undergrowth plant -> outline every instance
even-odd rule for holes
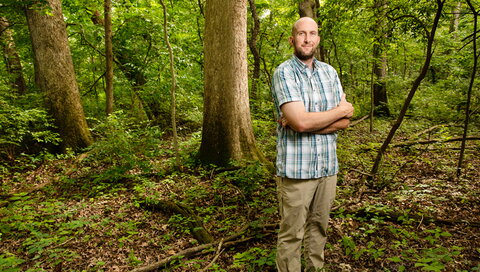
[[[45,110],[36,108],[28,109],[23,109],[7,103],[0,98],[0,178],[3,171],[4,172],[15,170],[21,171],[37,164],[45,153],[59,144],[61,140],[58,133],[54,132],[55,128],[51,119]]]
[[[269,271],[274,269],[275,265],[275,258],[276,252],[273,250],[257,247],[253,247],[243,252],[238,253],[234,255],[234,259],[232,267],[234,269],[239,269],[242,271],[256,272],[257,271]]]
[[[128,177],[130,171],[137,170],[144,173],[152,171],[154,167],[151,161],[154,158],[162,155],[163,150],[158,147],[161,143],[162,131],[157,127],[151,127],[147,125],[137,124],[126,116],[123,112],[119,111],[112,114],[103,122],[96,127],[93,131],[98,138],[95,142],[89,149],[89,156],[85,161],[98,165],[102,164],[108,167],[103,171],[95,175],[95,181],[106,181],[115,182]]]

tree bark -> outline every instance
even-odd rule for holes
[[[433,53],[433,44],[436,31],[441,15],[445,1],[446,0],[437,0],[437,9],[431,30],[431,31],[426,34],[428,39],[427,43],[426,56],[425,61],[419,75],[413,83],[412,87],[406,99],[398,117],[396,121],[393,125],[388,135],[377,154],[374,164],[370,173],[371,174],[368,178],[370,181],[375,178],[379,168],[383,155],[386,151],[396,132],[402,123],[409,106],[414,96],[422,81],[425,77],[427,73]]]
[[[34,56],[35,80],[37,87],[44,92],[47,108],[52,116],[62,139],[62,146],[63,151],[68,148],[75,150],[89,146],[92,142],[92,138],[89,130],[81,103],[79,90],[76,79],[66,30],[66,26],[63,17],[60,0],[47,0],[43,8],[50,9],[48,13],[38,10],[38,5],[26,8],[26,15],[32,43]]]
[[[263,156],[257,148],[255,142],[251,120],[248,93],[247,46],[246,28],[247,28],[246,0],[230,0],[226,1],[218,0],[207,0],[206,5],[205,40],[205,65],[204,116],[201,146],[200,150],[200,160],[204,163],[209,163],[221,166],[229,164],[232,160],[253,159],[263,159]]]
[[[106,71],[105,75],[106,85],[105,93],[106,97],[106,107],[105,111],[107,116],[113,113],[114,98],[113,83],[113,75],[114,77],[113,68],[113,59],[112,36],[112,22],[111,17],[112,5],[111,0],[104,0],[104,10],[105,18],[104,22],[105,36],[105,49]]]
[[[3,50],[3,54],[7,71],[11,76],[11,86],[16,90],[19,95],[22,95],[26,93],[26,85],[22,70],[21,60],[17,52],[16,45],[13,36],[13,32],[10,28],[8,20],[4,17],[0,17],[0,44]]]

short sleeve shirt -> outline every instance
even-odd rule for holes
[[[285,103],[296,101],[303,101],[306,112],[320,112],[330,110],[339,104],[343,91],[336,71],[332,66],[314,59],[313,70],[306,65],[293,55],[291,59],[284,62],[275,70],[272,82],[272,93],[276,108],[277,117],[281,116],[280,107]],[[336,145],[337,133],[328,134],[300,133],[288,128],[277,125],[277,150],[276,167],[278,176],[294,179],[309,179],[335,175],[339,169],[336,151]]]

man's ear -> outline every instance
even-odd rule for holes
[[[289,42],[291,46],[294,46],[294,37],[292,36],[289,37]]]

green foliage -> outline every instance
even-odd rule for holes
[[[25,262],[26,261],[17,257],[13,254],[6,252],[8,253],[2,254],[0,254],[0,270],[6,272],[13,272],[20,271],[19,265]]]
[[[442,247],[437,248],[429,249],[422,250],[418,256],[417,254],[417,259],[415,263],[415,267],[421,267],[421,271],[445,271],[445,265],[443,264],[452,261],[454,256],[459,256],[460,252],[458,247],[454,247],[451,251]]]
[[[139,169],[145,172],[151,171],[153,167],[149,159],[159,155],[158,145],[162,142],[160,138],[162,133],[158,127],[142,127],[126,117],[123,112],[116,112],[108,117],[105,121],[97,126],[93,131],[98,138],[90,148],[90,155],[87,161],[97,164],[102,163],[109,166],[104,172],[97,174],[96,181],[110,181],[114,182],[125,178],[129,171],[135,169]]]
[[[183,216],[179,214],[174,214],[169,218],[168,223],[175,229],[178,234],[178,236],[181,236],[185,234],[190,234],[190,227],[189,225],[193,222],[193,218],[186,218]]]
[[[52,131],[54,126],[50,117],[43,109],[31,109],[25,110],[9,104],[0,97],[0,156],[3,157],[13,159],[20,153],[27,153],[44,151],[50,146],[54,146],[60,143],[60,139],[58,134]]]
[[[267,249],[257,247],[253,247],[241,253],[234,254],[234,260],[232,268],[242,268],[242,271],[247,271],[251,272],[258,271],[267,271],[273,269],[275,266],[275,251]]]
[[[61,245],[71,239],[76,235],[82,234],[84,230],[83,227],[90,223],[86,218],[82,218],[75,220],[68,219],[71,214],[67,212],[62,212],[65,208],[64,203],[51,200],[39,202],[25,194],[19,194],[11,197],[12,204],[7,207],[0,210],[1,219],[0,222],[0,232],[2,239],[16,239],[21,241],[21,246],[15,254],[24,254],[29,256],[30,261],[35,261],[41,258],[46,258],[51,264],[55,265],[62,261],[72,260],[77,254],[69,249],[62,248]],[[1,255],[0,264],[6,267],[23,263],[22,259],[13,254]]]
[[[247,197],[247,198],[251,198],[252,194],[258,191],[261,186],[263,181],[267,180],[271,174],[265,165],[258,161],[255,161],[244,166],[237,170],[222,173],[217,177],[223,179],[229,183],[234,185],[241,189]]]

